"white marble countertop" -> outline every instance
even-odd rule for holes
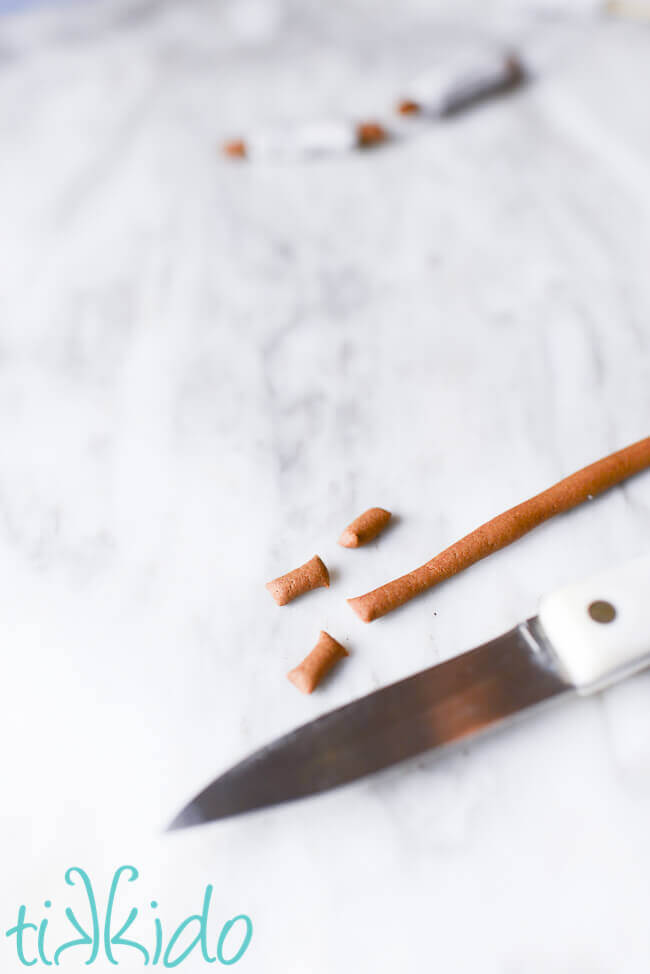
[[[463,33],[436,8],[420,3],[187,2],[101,3],[7,16],[0,23],[0,622],[4,662],[0,707],[4,746],[1,911],[4,932],[23,902],[38,912],[49,895],[61,911],[64,869],[82,865],[104,891],[117,865],[138,865],[143,903],[155,895],[167,923],[200,907],[204,885],[213,882],[215,918],[247,912],[255,923],[252,945],[237,969],[268,974],[429,971],[494,974],[645,974],[650,964],[650,673],[477,742],[439,763],[427,756],[326,796],[167,838],[160,827],[209,779],[257,746],[328,709],[470,647],[532,614],[544,591],[648,549],[650,480],[646,474],[537,532],[371,627],[358,621],[344,601],[423,561],[485,519],[602,455],[648,434],[650,414],[649,31],[640,26],[586,19],[533,19],[506,6],[463,3],[457,20],[524,45],[540,75],[523,91],[393,148],[300,166],[236,165],[218,159],[219,139],[264,121],[375,111],[435,51]],[[351,656],[318,693],[305,699],[284,679],[322,627],[344,642]],[[333,585],[279,611],[263,584],[316,552],[332,569]],[[393,509],[398,523],[367,550],[343,551],[335,543],[342,526],[369,504]],[[2,936],[3,970],[19,970],[13,946]],[[200,972],[206,965],[193,954],[183,969]],[[141,969],[127,950],[123,967]]]

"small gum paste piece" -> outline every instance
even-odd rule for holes
[[[378,507],[374,507],[367,510],[349,524],[339,538],[339,544],[348,548],[356,548],[373,540],[387,525],[391,517],[391,512]]]
[[[287,674],[288,679],[303,693],[310,694],[338,661],[349,655],[346,649],[325,631],[321,631],[316,645],[304,660]]]
[[[421,106],[417,101],[407,98],[405,98],[398,102],[396,109],[397,112],[402,115],[410,115],[419,114],[421,111]]]
[[[243,139],[234,139],[224,143],[222,146],[222,150],[223,154],[231,158],[237,158],[242,159],[247,157],[247,146]]]
[[[388,133],[382,125],[374,121],[359,122],[356,127],[357,145],[361,148],[369,148],[387,141],[388,137]]]
[[[278,605],[282,606],[287,604],[300,595],[319,587],[329,587],[330,582],[328,570],[319,556],[315,555],[312,559],[294,570],[267,583],[266,587]]]

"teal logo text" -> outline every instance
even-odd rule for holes
[[[74,956],[77,964],[92,965],[100,956],[115,966],[123,964],[133,969],[133,962],[137,960],[144,966],[177,967],[192,954],[209,964],[233,965],[240,961],[248,949],[252,938],[253,928],[250,917],[244,913],[233,916],[216,929],[211,926],[211,906],[214,889],[212,885],[206,886],[199,912],[191,914],[167,932],[159,914],[157,900],[151,900],[146,911],[129,903],[130,883],[135,883],[140,874],[134,866],[125,865],[116,870],[109,887],[104,910],[100,911],[94,888],[88,873],[78,867],[67,869],[64,882],[81,896],[83,909],[64,906],[61,920],[67,932],[64,938],[52,935],[53,902],[49,899],[44,901],[44,916],[39,918],[29,915],[25,904],[19,907],[16,922],[5,933],[14,943],[18,959],[26,968],[38,965],[57,966]]]

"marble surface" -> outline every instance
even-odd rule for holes
[[[462,651],[534,613],[539,596],[558,585],[648,549],[650,480],[646,474],[537,532],[386,619],[364,627],[343,600],[415,566],[488,517],[604,454],[648,434],[650,413],[649,33],[644,27],[582,17],[540,17],[510,4],[462,4],[453,12],[423,3],[188,2],[94,3],[5,16],[0,22],[0,624],[4,663],[0,712],[4,744],[1,911],[4,932],[22,902],[39,911],[47,895],[61,911],[64,869],[83,865],[103,890],[117,865],[138,865],[141,901],[155,896],[168,923],[199,908],[205,883],[214,883],[216,919],[249,913],[255,935],[240,970],[269,974],[418,971],[507,974],[646,972],[650,963],[650,674],[474,743],[440,763],[427,756],[327,796],[168,838],[161,827],[198,788],[251,749],[339,704]],[[513,39],[527,54],[537,76],[522,92],[384,151],[300,165],[231,166],[217,157],[219,139],[262,123],[370,112],[391,103],[400,84],[467,33]],[[322,627],[344,642],[351,655],[319,693],[305,699],[284,679]],[[281,610],[272,603],[263,582],[317,553],[331,566],[333,585]],[[343,525],[370,504],[394,510],[396,524],[367,549],[346,552],[335,544]],[[3,970],[19,969],[11,944],[2,936]],[[183,969],[198,972],[206,965],[192,954]],[[141,962],[126,952],[122,966],[137,971]]]

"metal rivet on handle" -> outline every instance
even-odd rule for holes
[[[591,603],[588,608],[589,616],[595,621],[599,623],[608,623],[614,620],[616,616],[616,609],[610,602],[602,600],[598,600]]]

